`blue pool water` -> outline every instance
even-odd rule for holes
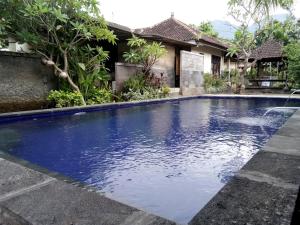
[[[262,117],[269,107],[280,106],[284,105],[284,100],[250,99],[192,99],[118,109],[107,110],[82,114],[37,118],[0,124],[0,150],[7,152],[12,155],[93,186],[109,197],[147,211],[176,221],[180,223],[187,223],[266,142],[270,137],[286,120],[295,111],[291,110],[273,111],[263,118]],[[291,102],[290,104],[300,106],[300,102]]]

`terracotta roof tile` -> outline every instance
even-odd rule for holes
[[[151,35],[154,36],[159,36],[179,41],[193,41],[191,40],[199,41],[203,41],[208,43],[211,44],[219,46],[223,48],[227,48],[227,45],[226,45],[217,39],[206,35],[204,34],[200,34],[199,36],[199,32],[188,25],[178,20],[173,17],[170,18],[159,23],[151,27],[144,28],[140,29],[136,29],[135,32],[143,36]]]
[[[264,59],[281,58],[283,55],[283,51],[282,49],[283,45],[279,42],[273,39],[269,39],[269,40],[262,44],[261,46],[254,50],[250,58],[259,60]]]

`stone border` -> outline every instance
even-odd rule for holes
[[[299,131],[300,125],[300,110],[297,110],[288,120],[271,138],[267,143],[237,174],[225,185],[189,223],[189,225],[224,225],[243,224],[252,225],[256,224],[285,225],[296,224],[293,218],[296,218],[295,213],[300,211],[295,206],[300,183],[300,135]]]

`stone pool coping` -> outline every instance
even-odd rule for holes
[[[32,165],[28,162],[6,155],[0,154],[0,224],[11,225],[113,225],[175,225],[176,223],[158,216],[145,212],[141,210],[113,200],[106,197],[92,188],[81,184],[71,183],[62,176],[49,173],[44,169],[45,173],[40,172],[39,168]]]
[[[176,223],[115,201],[95,192],[92,188],[82,185],[75,185],[71,183],[62,176],[50,173],[46,170],[33,166],[28,162],[5,155],[0,155],[0,224],[32,225],[65,224],[84,225],[91,224],[96,225],[101,224],[105,225],[162,224],[176,224]],[[228,184],[224,186],[212,200],[191,220],[190,225],[208,224],[212,225],[243,224],[290,224],[294,210],[300,181],[300,135],[298,131],[300,127],[300,110],[298,110],[269,141],[262,150],[256,154]],[[182,99],[199,98],[199,96],[185,98],[176,98],[129,103],[129,106],[143,104]],[[28,112],[10,113],[13,117],[33,114],[45,110],[26,111]],[[230,97],[249,98],[249,95],[242,96],[230,95],[205,95],[219,98]],[[64,111],[67,109],[51,109],[50,112]],[[74,107],[78,111],[89,107]],[[278,98],[278,95],[272,95],[268,98]],[[106,108],[113,104],[106,104]],[[121,103],[114,103],[115,106]],[[75,110],[69,108],[66,110]]]

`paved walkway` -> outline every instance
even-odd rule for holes
[[[290,225],[294,210],[300,183],[300,111],[297,111],[285,124],[270,140],[265,146],[262,151],[258,152],[240,171],[192,220],[189,224],[192,225],[252,225],[280,225]]]

